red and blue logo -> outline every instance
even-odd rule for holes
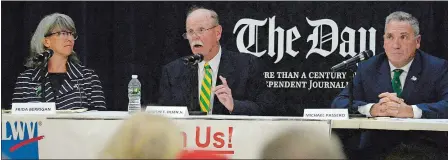
[[[7,157],[13,159],[39,159],[39,147],[38,142],[45,137],[43,135],[39,136],[38,133],[39,126],[43,123],[39,121],[2,121],[2,154]]]

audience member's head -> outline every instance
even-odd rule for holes
[[[148,113],[143,112],[139,113],[136,113],[123,122],[116,132],[111,138],[100,155],[100,158],[125,159],[175,159],[183,147],[183,143],[181,133],[174,123],[167,118],[150,114]]]
[[[307,128],[302,130],[289,130],[282,132],[271,140],[270,140],[262,151],[261,158],[264,159],[345,159],[341,144],[339,140],[336,136],[330,136],[326,133],[319,132],[311,128]]]

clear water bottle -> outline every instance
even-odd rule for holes
[[[138,78],[138,75],[132,75],[132,78],[128,85],[128,96],[129,100],[128,107],[128,113],[133,113],[142,111],[141,110],[141,84],[137,78]]]

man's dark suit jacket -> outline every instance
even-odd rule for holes
[[[413,63],[412,63],[403,88],[401,96],[407,105],[415,105],[422,110],[422,118],[444,119],[448,119],[448,61],[432,56],[417,49]],[[360,63],[353,82],[354,84],[353,93],[354,97],[353,106],[356,110],[360,106],[370,103],[378,103],[379,100],[378,95],[384,92],[388,92],[393,93],[389,63],[386,54],[379,54],[364,62]],[[346,87],[334,100],[332,104],[332,108],[348,108],[348,90]]]
[[[234,101],[234,109],[231,114],[228,109],[223,106],[215,94],[214,101],[212,110],[212,114],[221,114],[226,115],[230,114],[239,115],[263,115],[274,107],[274,94],[267,89],[262,73],[262,67],[257,61],[256,57],[248,54],[238,53],[222,49],[222,51],[216,86],[222,84],[219,78],[219,74],[225,78],[231,90]],[[188,111],[200,111],[198,96],[198,74],[197,65],[191,66],[184,64],[183,59],[177,59],[163,67],[162,75],[160,83],[160,93],[159,104],[166,106],[188,106]]]

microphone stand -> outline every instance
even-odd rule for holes
[[[48,59],[45,58],[41,65],[39,67],[42,71],[38,74],[40,74],[42,79],[41,82],[42,82],[41,87],[42,88],[41,95],[43,99],[43,102],[47,102],[45,91],[46,91],[46,86],[47,80],[45,76],[44,74],[43,76],[43,74],[47,68],[48,63]]]
[[[194,108],[195,108],[194,105],[194,99],[193,94],[195,94],[194,92],[194,88],[191,88],[196,86],[194,84],[195,80],[194,76],[196,70],[197,73],[197,66],[195,65],[189,65],[190,75],[189,74],[190,86],[191,86],[189,90],[191,91],[189,92],[190,96],[189,107],[188,107],[190,111]]]
[[[348,86],[349,101],[348,108],[349,114],[353,114],[357,112],[354,111],[353,105],[353,101],[354,97],[353,92],[354,84],[353,86],[354,74],[355,73],[352,68],[349,68],[347,72],[348,76],[347,74],[347,79],[349,83]]]
[[[188,108],[189,114],[190,115],[207,115],[207,112],[203,112],[199,109],[200,110],[197,110],[198,106],[194,104],[196,100],[198,103],[199,96],[198,99],[194,99],[196,93],[196,96],[199,92],[197,89],[198,85],[195,84],[198,84],[194,82],[198,81],[198,73],[197,75],[198,69],[198,64],[190,63],[189,64],[185,64],[187,65],[189,70],[190,70],[189,78],[190,82],[189,92],[186,93],[189,94],[190,99]],[[195,92],[196,91],[198,92]]]
[[[356,109],[353,106],[354,97],[353,92],[354,84],[353,84],[355,73],[356,73],[354,67],[356,65],[352,65],[354,66],[347,67],[346,71],[347,73],[346,79],[349,83],[348,86],[349,102],[348,107],[349,117],[364,117],[364,115],[358,113]]]
[[[49,49],[40,54],[39,56],[34,58],[33,61],[35,62],[42,61],[40,65],[37,67],[44,71],[39,73],[41,76],[44,73],[47,68],[49,59],[50,59],[53,53],[53,50]],[[45,93],[46,89],[46,85],[47,81],[46,77],[42,77],[44,78],[40,81],[42,82],[41,86],[42,92],[41,90],[42,97],[45,103],[47,101],[46,99],[46,95]]]

